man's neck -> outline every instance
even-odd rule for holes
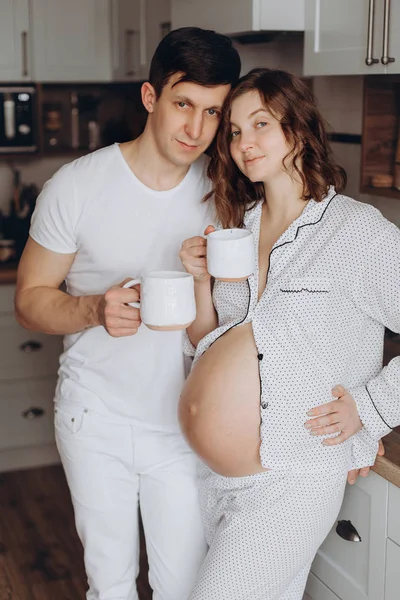
[[[189,170],[188,166],[179,167],[173,165],[161,156],[150,134],[145,130],[138,138],[130,142],[120,144],[120,148],[123,156],[129,167],[137,178],[145,185],[151,189],[159,191],[165,191],[176,187],[184,178]]]

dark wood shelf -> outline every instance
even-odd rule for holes
[[[364,95],[363,118],[361,180],[361,192],[400,200],[400,191],[393,187],[374,187],[370,185],[371,177],[378,175],[394,176],[396,149],[398,140],[400,121],[400,75],[387,75],[383,76],[376,75],[364,77]]]
[[[363,193],[372,195],[377,196],[393,198],[400,200],[400,191],[395,188],[380,187],[366,186],[362,186],[360,191]]]

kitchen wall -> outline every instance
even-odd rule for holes
[[[21,172],[21,184],[28,184],[35,183],[40,190],[44,183],[64,164],[74,159],[70,157],[58,157],[56,158],[44,158],[21,159],[15,158],[11,164]],[[9,164],[0,160],[0,210],[7,213],[12,192],[13,174]]]
[[[315,77],[313,81],[314,92],[322,114],[335,132],[360,135],[362,134],[363,76],[333,76],[331,77]],[[236,43],[242,58],[243,73],[257,66],[266,66],[272,68],[281,68],[300,74],[302,69],[302,39],[295,35],[288,35],[267,43],[247,45]],[[390,220],[400,226],[400,202],[394,199],[360,194],[361,144],[335,143],[332,146],[336,160],[344,167],[348,175],[347,194],[359,200],[373,204]],[[14,160],[14,165],[21,170],[23,184],[34,183],[40,187],[61,165],[72,160],[71,156],[29,160]],[[0,210],[7,203],[11,195],[12,175],[10,168],[0,161]]]

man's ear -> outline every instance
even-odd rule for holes
[[[141,92],[142,102],[148,113],[153,113],[157,99],[154,87],[148,82],[144,82],[141,88]]]

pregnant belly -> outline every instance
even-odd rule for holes
[[[225,476],[242,476],[264,471],[259,458],[260,436],[260,385],[258,359],[251,324],[249,323],[232,329],[218,339],[203,355],[195,365],[186,381],[180,398],[179,409],[179,419],[182,430],[190,446],[213,471]]]

